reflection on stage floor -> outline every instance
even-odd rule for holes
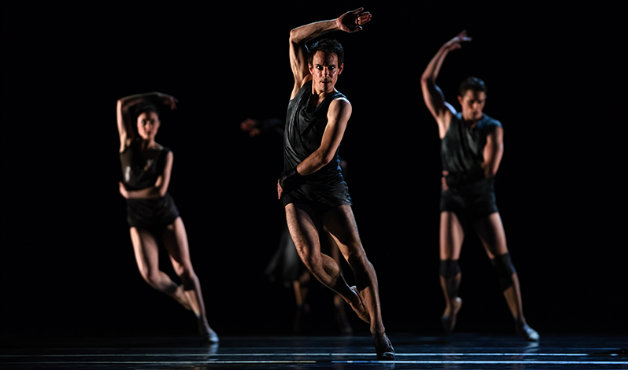
[[[529,343],[512,336],[459,333],[447,337],[389,333],[397,353],[394,361],[377,361],[369,336],[270,336],[222,337],[219,345],[205,345],[190,337],[117,337],[95,338],[53,338],[33,340],[22,339],[17,341],[4,340],[0,355],[0,369],[103,369],[186,369],[191,370],[214,369],[502,369],[628,369],[626,353],[628,337],[615,335],[544,335],[539,343]]]

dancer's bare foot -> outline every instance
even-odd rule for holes
[[[441,321],[446,334],[448,335],[452,333],[456,323],[457,315],[461,307],[462,303],[462,298],[456,297],[451,308],[449,307],[446,308],[441,318]]]
[[[356,286],[351,286],[350,289],[354,292],[354,296],[351,300],[347,302],[350,306],[355,312],[361,320],[365,321],[366,323],[370,323],[370,317],[362,298],[361,295]]]
[[[190,303],[186,293],[185,293],[183,285],[179,285],[176,289],[173,295],[173,298],[187,310],[188,310],[192,311],[192,307]]]
[[[378,360],[394,360],[395,356],[395,351],[389,339],[385,333],[377,334],[373,335],[373,336],[377,357]]]

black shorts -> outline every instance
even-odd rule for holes
[[[351,199],[348,192],[348,187],[345,181],[329,184],[318,184],[306,183],[289,192],[282,195],[281,201],[284,206],[288,204],[293,203],[297,206],[313,211],[319,215],[339,206],[344,205],[351,205]]]
[[[498,211],[496,203],[494,188],[494,178],[484,178],[473,182],[462,184],[449,185],[447,190],[443,189],[441,193],[440,208],[440,212],[452,212],[456,214],[461,222],[467,221],[487,216]]]
[[[167,192],[163,198],[143,199],[127,199],[127,222],[129,226],[154,231],[162,230],[167,226],[173,223],[180,214],[173,199]]]

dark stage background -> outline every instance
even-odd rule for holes
[[[361,34],[334,34],[346,47],[345,69],[337,86],[351,101],[354,109],[340,152],[348,162],[348,180],[363,244],[378,273],[384,319],[389,332],[437,333],[444,303],[438,280],[438,209],[440,162],[437,128],[421,98],[419,82],[422,71],[440,46],[464,28],[474,40],[446,58],[438,82],[450,102],[454,103],[457,84],[471,73],[485,79],[489,88],[486,113],[502,121],[505,129],[505,153],[497,181],[497,198],[513,259],[520,276],[527,320],[540,332],[626,333],[625,143],[626,61],[625,14],[619,2],[603,1],[562,7],[549,2],[366,2],[292,2],[289,6],[232,3],[218,7],[190,3],[82,4],[45,3],[34,6],[3,6],[2,44],[4,65],[2,114],[3,188],[0,327],[4,335],[95,335],[194,334],[193,316],[143,282],[137,271],[125,219],[124,201],[117,191],[120,175],[115,110],[116,98],[140,92],[163,91],[179,98],[178,109],[167,116],[157,140],[175,151],[171,191],[187,227],[193,263],[202,284],[211,325],[222,335],[289,334],[294,306],[291,290],[269,283],[262,271],[276,248],[284,217],[276,195],[276,179],[281,169],[281,139],[272,135],[250,138],[238,130],[243,118],[284,117],[292,82],[288,59],[288,32],[292,27],[333,17],[364,4],[375,18]],[[469,233],[461,258],[464,277],[461,294],[465,302],[458,324],[459,331],[511,332],[512,326],[507,309],[480,243]],[[311,333],[333,332],[330,293],[314,284]],[[366,326],[353,319],[357,331],[367,333]],[[164,256],[163,269],[172,272]]]

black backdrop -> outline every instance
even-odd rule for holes
[[[180,99],[178,109],[167,116],[157,140],[174,150],[175,160],[171,189],[187,228],[193,263],[202,284],[211,325],[223,335],[289,333],[293,304],[291,292],[268,282],[262,271],[276,248],[283,219],[274,184],[281,169],[281,140],[273,135],[250,138],[238,130],[245,117],[283,117],[292,85],[287,46],[289,29],[313,21],[331,18],[364,4],[374,15],[373,22],[357,35],[334,34],[346,47],[345,69],[337,87],[352,101],[353,113],[340,152],[346,160],[354,210],[365,248],[379,275],[384,320],[390,332],[437,333],[443,301],[438,282],[438,205],[440,164],[437,128],[421,99],[419,81],[422,71],[439,46],[465,28],[474,41],[448,56],[438,81],[449,101],[454,102],[457,83],[471,73],[485,79],[489,88],[486,113],[501,120],[505,129],[505,154],[497,181],[497,197],[513,259],[519,273],[527,318],[540,332],[626,332],[625,145],[625,14],[616,1],[563,7],[540,2],[350,2],[315,4],[294,1],[290,6],[230,4],[215,8],[199,4],[46,4],[16,7],[4,4],[2,38],[4,67],[2,137],[3,158],[2,287],[0,326],[7,335],[121,335],[158,333],[193,334],[194,320],[172,301],[146,286],[137,272],[117,184],[120,176],[114,102],[121,96],[155,90],[169,93]],[[459,330],[511,331],[510,318],[478,239],[469,234],[462,255],[464,308],[459,319]],[[333,330],[327,290],[315,288],[312,319],[320,333]],[[368,329],[354,319],[357,331]]]

